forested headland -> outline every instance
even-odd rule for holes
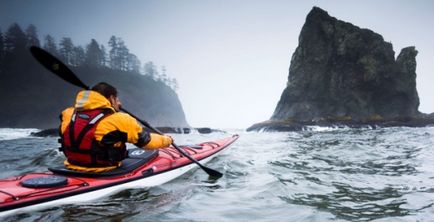
[[[142,63],[127,47],[125,43],[121,38],[113,36],[107,41],[107,47],[92,38],[86,46],[75,45],[70,37],[63,37],[58,41],[50,35],[46,35],[40,40],[38,36],[37,29],[34,25],[30,25],[24,30],[17,24],[13,24],[4,31],[0,26],[0,100],[2,104],[0,111],[0,127],[20,127],[49,128],[57,126],[59,113],[66,107],[73,105],[75,95],[80,89],[65,82],[41,66],[30,54],[29,47],[38,46],[49,52],[64,62],[82,81],[91,86],[101,81],[107,82],[118,88],[120,97],[125,108],[139,117],[156,126],[188,127],[182,107],[176,92],[178,85],[176,79],[168,77],[165,67],[158,68],[153,62]]]

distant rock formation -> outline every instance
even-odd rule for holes
[[[429,116],[418,112],[419,99],[416,87],[416,60],[417,50],[413,47],[403,48],[395,61],[392,44],[384,41],[382,36],[370,30],[361,28],[329,16],[327,12],[315,6],[308,15],[299,37],[299,45],[292,56],[287,85],[270,120],[254,125],[247,130],[269,129],[274,130],[297,130],[306,125],[331,125],[335,124],[358,125],[371,124],[388,126],[392,121],[394,125],[424,125],[434,122]]]

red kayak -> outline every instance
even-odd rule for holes
[[[102,173],[88,173],[69,170],[63,167],[55,168],[49,168],[49,172],[37,173],[32,173],[0,180],[0,216],[47,207],[93,200],[125,189],[150,187],[160,185],[182,175],[191,169],[197,166],[171,146],[158,150],[146,151],[142,149],[133,149],[129,150],[129,157],[122,162],[122,166],[114,170]],[[206,142],[195,145],[180,146],[184,151],[203,164],[204,164],[239,138],[238,134],[234,136],[210,142]]]

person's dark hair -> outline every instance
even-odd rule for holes
[[[108,98],[112,95],[116,96],[117,98],[117,92],[116,88],[105,82],[100,82],[91,88],[91,90],[98,92],[104,96],[104,97]]]

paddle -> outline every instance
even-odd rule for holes
[[[59,77],[68,82],[74,85],[82,88],[88,90],[91,88],[83,83],[67,66],[58,59],[49,53],[42,49],[33,45],[30,50],[35,59],[46,68]],[[217,171],[210,168],[204,166],[199,162],[183,150],[177,146],[173,141],[172,146],[191,161],[195,163],[211,177],[215,178],[219,178],[223,176],[223,174]],[[140,119],[128,111],[123,108],[121,108],[122,111],[130,115],[141,123],[146,127],[158,134],[163,135],[163,133],[157,129],[153,127],[147,122]]]

